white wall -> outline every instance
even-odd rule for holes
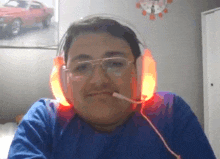
[[[0,52],[0,112],[0,119],[12,119],[18,114],[26,112],[27,110],[34,102],[43,97],[47,97],[51,98],[52,97],[49,86],[49,76],[52,67],[53,57],[55,57],[56,51],[54,50],[43,50],[29,49],[31,50],[23,49],[1,49]]]
[[[60,26],[59,27],[59,40],[63,36],[65,32],[71,23],[76,20],[87,15],[88,15],[89,11],[90,4],[90,0],[73,0],[75,1],[69,0],[60,0],[59,13],[60,11],[59,22]]]

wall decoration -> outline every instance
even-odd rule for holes
[[[19,47],[23,48],[25,47],[44,48],[57,48],[58,44],[58,0],[17,0],[0,0],[0,48],[7,48]]]
[[[156,19],[156,15],[159,15],[157,16],[161,18],[163,17],[163,13],[168,13],[167,4],[169,4],[173,2],[173,0],[140,0],[136,3],[136,7],[139,8],[140,8],[144,11],[142,11],[142,15],[147,16],[145,15],[149,14],[149,18],[150,20],[154,20]]]

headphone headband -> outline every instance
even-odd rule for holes
[[[93,14],[91,15],[87,15],[89,16],[82,17],[72,23],[72,24],[74,23],[76,24],[89,19],[97,17],[103,19],[107,19],[114,20],[122,25],[127,27],[132,30],[135,34],[139,42],[138,45],[140,49],[140,51],[142,54],[147,47],[145,41],[143,37],[134,25],[129,21],[128,20],[117,15],[109,14]],[[59,56],[64,53],[63,49],[67,35],[67,30],[62,37],[59,44],[58,51],[56,56]]]

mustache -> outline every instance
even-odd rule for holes
[[[96,85],[90,86],[90,88],[86,89],[85,93],[84,91],[84,96],[89,96],[104,93],[102,94],[107,94],[112,96],[114,92],[119,93],[119,89],[118,91],[117,87],[114,86],[109,84],[103,84],[98,86]]]
[[[101,94],[105,94],[111,96],[113,95],[113,93],[109,91],[102,91],[100,92],[92,92],[87,95],[88,96],[95,96]]]

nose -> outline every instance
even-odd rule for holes
[[[109,78],[105,71],[102,67],[101,65],[94,65],[93,71],[91,76],[90,83],[92,83],[98,85],[102,85],[104,83],[108,83],[109,79]]]

